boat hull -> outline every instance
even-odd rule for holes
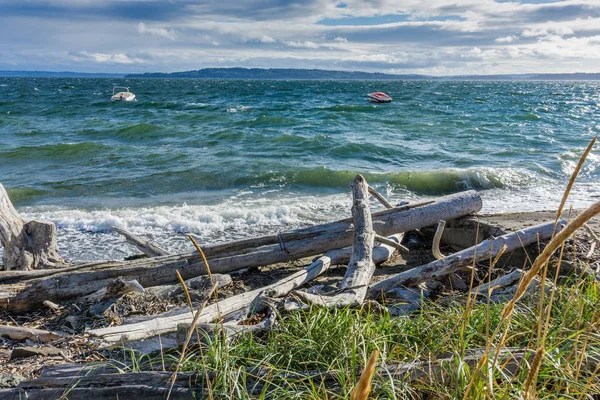
[[[386,94],[382,92],[373,92],[375,93],[370,93],[368,94],[369,100],[379,103],[388,103],[392,101],[392,98]]]
[[[135,101],[135,95],[129,92],[119,92],[121,93],[117,93],[111,97],[111,101]]]

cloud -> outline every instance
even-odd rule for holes
[[[260,42],[263,43],[274,43],[277,41],[271,37],[267,35],[263,35],[260,39]]]
[[[518,39],[518,37],[514,35],[510,35],[510,36],[503,37],[495,39],[495,42],[500,43],[511,43]]]
[[[423,73],[438,71],[461,73],[482,73],[564,71],[598,71],[598,38],[600,34],[600,0],[567,0],[530,2],[481,0],[344,0],[342,7],[337,0],[250,0],[242,2],[225,2],[221,0],[106,0],[101,2],[89,0],[0,0],[0,69],[45,69],[68,70],[74,67],[96,71],[173,71],[217,66],[294,67],[341,69],[361,69],[386,72]],[[24,30],[23,26],[35,26],[35,30]]]
[[[287,46],[297,48],[304,48],[317,49],[321,46],[311,41],[284,41],[283,43]]]
[[[138,32],[143,35],[146,34],[161,37],[174,41],[176,37],[175,31],[157,27],[147,27],[145,23],[141,22],[138,25]]]
[[[132,64],[142,62],[144,61],[138,58],[132,59],[126,55],[122,53],[111,54],[99,53],[92,53],[85,51],[79,51],[81,52],[74,53],[70,55],[73,60],[77,62],[85,62],[92,61],[98,63],[123,64]]]

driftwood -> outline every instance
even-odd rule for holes
[[[42,221],[34,221],[25,222],[20,216],[13,206],[4,187],[0,183],[0,243],[4,249],[2,261],[5,270],[28,270],[44,268],[58,268],[64,266],[65,262],[58,254],[56,239],[56,228],[53,223]]]
[[[48,300],[44,300],[42,304],[50,309],[54,311],[56,311],[60,310],[61,306],[57,304]]]
[[[4,278],[4,283],[19,278],[17,283],[0,285],[0,307],[12,311],[21,311],[37,307],[44,299],[59,300],[90,294],[104,287],[112,280],[120,276],[124,278],[135,279],[143,286],[153,286],[176,281],[175,270],[179,270],[185,280],[206,273],[205,266],[196,253],[166,256],[125,262],[92,263],[82,267],[71,267],[62,272],[44,272],[45,276],[23,273]],[[343,220],[326,224],[297,230],[288,235],[298,237],[294,240],[285,240],[286,235],[280,235],[279,244],[263,246],[250,253],[221,258],[209,259],[212,273],[225,273],[244,268],[283,262],[324,253],[329,250],[347,246],[352,243],[353,229],[352,220]],[[440,219],[451,219],[479,211],[482,205],[480,196],[474,190],[443,197],[437,201],[420,207],[392,209],[373,214],[373,228],[377,234],[387,236],[436,223]],[[35,278],[26,279],[28,275]]]
[[[149,257],[156,257],[170,254],[167,251],[149,242],[144,240],[138,236],[132,233],[120,228],[113,226],[112,230],[118,233],[124,237],[126,241],[132,244]]]
[[[42,399],[67,397],[72,400],[92,398],[96,399],[137,398],[163,400],[168,391],[168,384],[171,372],[155,372],[121,373],[106,363],[93,365],[65,365],[46,367],[39,378],[21,382],[17,388],[9,389],[0,389],[0,399]],[[424,382],[443,384],[454,379],[457,364],[463,364],[471,369],[478,365],[484,353],[483,349],[468,351],[464,357],[453,356],[403,363],[378,364],[374,374],[387,381],[392,380],[407,382]],[[269,385],[280,386],[286,382],[311,381],[313,385],[328,387],[338,382],[340,372],[319,370],[298,372],[260,367],[247,367],[244,373],[246,377],[246,391],[251,395],[269,394]],[[207,394],[206,379],[212,380],[217,377],[219,371],[209,371],[205,373],[177,373],[171,399],[205,398]],[[496,364],[489,370],[496,371],[504,377],[513,377],[523,368],[527,368],[525,364],[531,357],[533,352],[526,349],[505,348],[499,352]],[[352,371],[348,370],[345,375],[360,375],[360,370]],[[489,361],[496,358],[494,354],[488,354]]]
[[[254,312],[265,309],[265,298],[274,297],[283,297],[293,290],[309,282],[321,274],[329,270],[331,266],[348,262],[351,255],[351,248],[329,251],[304,269],[268,286],[243,293],[221,300],[216,304],[206,306],[200,315],[198,323],[210,323],[220,315],[226,315],[236,311],[252,307]],[[164,316],[159,315],[149,320],[120,326],[90,330],[91,341],[101,348],[113,346],[125,342],[139,340],[176,331],[178,324],[192,322],[193,314],[184,308],[185,312],[180,314]],[[395,249],[383,244],[373,249],[373,262],[378,263],[385,261],[394,253]],[[398,241],[401,236],[397,235],[391,238]]]
[[[446,256],[441,253],[439,248],[441,239],[446,223],[447,222],[443,220],[439,220],[437,228],[435,233],[432,244],[432,252],[435,259],[438,260],[445,258]]]
[[[0,325],[0,337],[7,337],[12,340],[21,341],[27,339],[44,343],[52,341],[66,336],[66,335],[58,333],[45,330],[16,326]]]
[[[98,301],[118,297],[131,292],[144,293],[145,289],[135,280],[130,280],[126,281],[119,277],[111,282],[105,287],[89,295],[82,298],[83,301]]]
[[[221,335],[229,341],[245,334],[266,331],[273,328],[276,322],[277,314],[270,309],[261,322],[254,324],[243,324],[242,321],[223,323],[209,323],[197,324],[195,332],[192,336],[190,343],[196,343],[199,341],[204,341],[204,337],[212,337]],[[183,346],[187,335],[191,325],[190,323],[177,324],[177,329],[176,340],[179,347]],[[200,333],[200,338],[196,337],[196,332]],[[167,348],[163,345],[163,350]]]
[[[220,288],[227,286],[233,282],[231,276],[226,274],[211,274],[211,276],[205,275],[185,280],[185,284],[188,289],[192,301],[197,301],[206,297],[212,286],[211,279]],[[181,285],[182,284],[174,284],[170,285],[163,285],[144,288],[146,293],[165,298],[171,298],[185,294]]]
[[[372,252],[375,236],[372,225],[367,181],[359,174],[351,183],[353,198],[352,212],[355,226],[351,259],[344,277],[338,285],[338,289],[331,295],[324,293],[314,294],[303,292],[294,292],[293,295],[305,303],[328,307],[340,307],[351,306],[355,307],[361,305],[366,295],[368,286],[375,269],[375,264],[372,257]],[[291,303],[287,302],[288,309]]]
[[[501,251],[510,252],[538,241],[550,239],[555,231],[554,222],[549,222],[483,241],[478,245],[464,250],[442,259],[395,275],[372,285],[369,289],[370,296],[376,298],[386,291],[398,286],[415,286],[421,282],[452,273],[464,266],[469,265],[476,261],[489,259],[498,255]],[[556,231],[560,231],[566,222],[561,219],[556,227]]]
[[[478,294],[486,296],[490,295],[494,290],[506,287],[512,285],[516,283],[520,280],[523,275],[523,271],[520,269],[515,269],[509,273],[501,276],[491,281],[478,286],[472,289],[471,292],[472,293]]]

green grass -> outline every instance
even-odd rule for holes
[[[444,305],[428,302],[410,317],[393,317],[386,313],[377,314],[368,309],[329,309],[315,308],[307,312],[297,312],[281,317],[277,326],[270,333],[247,335],[231,343],[221,337],[206,338],[203,344],[187,351],[180,371],[211,373],[210,392],[214,399],[238,399],[267,397],[281,399],[347,399],[369,355],[376,349],[381,350],[380,365],[373,382],[372,398],[380,399],[433,398],[484,398],[507,399],[523,397],[525,381],[529,373],[528,362],[514,375],[507,374],[499,367],[486,363],[479,373],[460,361],[469,350],[484,348],[499,324],[504,304],[475,304],[465,311],[464,300]],[[600,297],[598,282],[588,279],[564,283],[556,287],[555,297],[552,302],[544,354],[535,389],[539,398],[557,398],[590,399],[594,393],[600,393],[600,381],[597,374],[600,358]],[[522,299],[515,308],[504,347],[531,349],[535,348],[539,318],[539,296]],[[453,362],[442,364],[446,374],[443,381],[412,381],[402,378],[390,379],[385,373],[387,366],[419,360],[434,360],[455,355]],[[250,369],[259,366],[271,371],[269,376],[256,379]],[[163,360],[137,360],[136,368],[151,361],[156,368]],[[163,356],[168,361],[178,360],[179,354],[170,353]],[[476,376],[467,397],[465,391],[472,379]],[[280,377],[284,372],[295,372],[296,376]],[[545,296],[545,308],[549,303],[549,296]],[[533,352],[527,361],[533,361]]]

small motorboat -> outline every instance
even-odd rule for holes
[[[368,96],[371,101],[374,101],[380,103],[387,103],[392,101],[392,98],[386,94],[382,92],[372,92],[374,93],[369,93]]]
[[[113,94],[111,98],[111,101],[135,101],[135,96],[134,94],[130,92],[128,87],[114,86],[113,89]]]

